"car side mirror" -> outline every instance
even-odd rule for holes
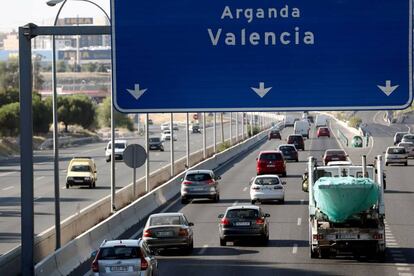
[[[95,173],[97,173],[96,169],[94,172]]]
[[[91,253],[91,258],[95,258],[97,254],[98,251],[96,250]]]
[[[181,183],[183,180],[184,182],[184,178],[180,178]]]
[[[270,217],[270,214],[266,213],[265,212],[264,217]]]
[[[224,217],[224,214],[220,214],[219,213],[218,218],[220,218],[220,219]]]
[[[216,179],[217,180],[221,180],[221,176],[216,176],[215,180]]]
[[[189,221],[188,226],[192,227],[193,225],[194,227],[194,223],[190,222]]]
[[[284,181],[282,181],[282,185],[286,185],[287,183]]]

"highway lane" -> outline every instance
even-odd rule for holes
[[[105,162],[104,151],[107,142],[84,145],[79,147],[60,149],[60,173],[61,219],[63,220],[100,199],[110,194],[110,163]],[[0,161],[1,168],[0,173],[0,255],[17,246],[20,242],[20,170],[18,157],[13,159]],[[36,151],[34,159],[35,211],[35,233],[39,233],[54,225],[54,201],[53,168],[53,152],[49,151]],[[85,188],[73,187],[69,189],[65,188],[66,171],[69,161],[74,156],[89,156],[94,158],[98,169],[98,177],[97,188],[92,190]],[[150,151],[150,172],[154,171],[170,163],[170,144],[167,140],[164,152]],[[132,182],[132,170],[122,162],[116,162],[116,180],[117,190]],[[186,156],[185,141],[185,128],[181,127],[177,132],[178,139],[175,143],[175,160]],[[190,151],[194,152],[202,149],[202,134],[190,134]],[[207,128],[207,146],[213,145],[213,128]],[[129,140],[129,143],[145,144],[143,137],[137,137]],[[152,135],[160,135],[160,126],[151,126]],[[144,168],[138,168],[137,173],[137,178],[144,177]],[[225,124],[225,139],[229,139],[229,124]],[[217,142],[221,140],[220,124],[217,126]],[[233,122],[233,135],[235,135],[235,122]],[[241,124],[239,124],[239,131],[241,134]]]
[[[306,169],[306,160],[308,156],[321,156],[325,149],[339,147],[338,142],[333,138],[311,138],[306,143],[306,151],[300,153],[300,163],[288,163],[288,172],[286,189],[286,200],[284,205],[276,204],[264,204],[260,206],[270,214],[270,241],[268,246],[258,246],[253,243],[230,243],[225,247],[219,246],[218,221],[217,215],[224,212],[229,205],[249,204],[248,180],[255,175],[255,159],[259,150],[274,149],[281,141],[272,140],[266,143],[246,156],[218,172],[222,176],[221,185],[221,202],[215,203],[200,200],[184,206],[178,201],[166,211],[179,211],[185,213],[189,220],[195,223],[194,229],[195,235],[195,250],[191,256],[181,256],[178,252],[170,251],[158,257],[161,275],[297,275],[301,274],[314,275],[400,275],[397,273],[410,273],[414,263],[411,245],[403,248],[393,246],[392,238],[410,244],[413,240],[412,236],[404,230],[414,220],[406,220],[400,215],[406,215],[412,208],[401,212],[400,208],[410,207],[408,202],[394,203],[401,198],[401,193],[386,194],[387,210],[387,237],[391,246],[387,250],[386,262],[378,263],[374,260],[357,260],[349,256],[344,256],[333,259],[310,259],[308,243],[308,211],[307,207],[308,199],[308,194],[301,191],[301,175]],[[408,175],[400,176],[404,180],[405,184],[409,183],[411,174],[407,171]],[[292,132],[292,128],[287,128],[282,132],[283,137]],[[406,194],[412,199],[413,194]],[[389,178],[394,179],[393,173]],[[412,274],[399,274],[408,276]]]

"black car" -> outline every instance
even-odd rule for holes
[[[289,135],[287,140],[287,144],[293,144],[296,148],[298,150],[300,149],[304,151],[305,150],[304,141],[302,135]]]
[[[219,225],[220,245],[225,246],[228,241],[233,241],[243,239],[257,238],[261,242],[266,244],[269,239],[269,227],[267,219],[270,215],[262,212],[261,208],[257,206],[249,205],[247,206],[234,206],[227,208],[225,214],[221,214],[217,217],[221,219]]]
[[[268,140],[274,139],[278,139],[281,140],[281,135],[279,130],[271,130],[268,135]]]
[[[149,149],[152,150],[157,150],[164,151],[164,148],[163,143],[160,137],[150,137],[149,140]]]
[[[278,151],[282,152],[283,156],[285,160],[292,160],[298,162],[299,160],[298,156],[298,152],[295,146],[291,144],[282,144],[284,145],[279,145],[278,150]]]

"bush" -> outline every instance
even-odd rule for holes
[[[52,108],[44,101],[42,101],[40,95],[34,93],[33,98],[33,130],[35,134],[46,133],[50,132],[49,131],[50,126],[53,120]]]
[[[107,97],[98,108],[98,121],[100,126],[103,127],[110,127],[111,123],[111,101],[110,97]],[[131,131],[135,128],[134,127],[132,120],[126,115],[114,110],[115,123],[116,127],[124,127]]]
[[[15,103],[11,103],[0,107],[0,134],[3,136],[17,136],[19,133],[19,107],[20,109],[19,104],[20,103],[16,102]]]
[[[358,117],[354,116],[350,118],[348,122],[348,126],[355,128],[357,128],[361,125],[362,121],[362,119]]]
[[[231,142],[227,141],[223,143],[219,145],[218,144],[217,151],[217,152],[221,152],[231,147],[230,143]]]
[[[260,132],[260,128],[257,126],[253,126],[253,133],[252,133],[250,125],[246,126],[248,127],[248,137],[251,137],[259,133]]]

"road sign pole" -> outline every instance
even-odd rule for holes
[[[221,142],[223,145],[224,141],[224,125],[223,112],[220,113],[221,133]]]
[[[203,119],[203,158],[205,159],[207,157],[206,146],[206,113],[202,113]]]
[[[239,141],[239,112],[236,112],[236,141],[234,142],[238,143]]]
[[[19,81],[20,87],[20,143],[21,183],[21,240],[22,244],[21,249],[21,271],[22,275],[34,275],[34,206],[33,167],[33,136],[32,93],[32,73],[31,50],[31,31],[33,26],[31,24],[19,28],[19,63],[20,77]]]
[[[173,120],[173,113],[170,113],[170,135],[171,133],[170,140],[170,172],[172,178],[174,175],[174,137]]]
[[[214,111],[213,116],[214,116],[213,121],[213,145],[214,153],[218,152],[217,151],[217,121],[216,114]]]
[[[145,189],[147,194],[150,190],[150,179],[149,175],[150,171],[149,163],[150,165],[149,154],[149,123],[148,125],[149,119],[149,115],[150,114],[146,113],[145,118],[145,149],[147,153],[147,158],[145,164],[145,177],[146,185]]]
[[[234,144],[233,143],[233,129],[232,125],[234,124],[232,124],[233,118],[233,114],[234,113],[230,112],[230,129],[229,127],[230,133],[230,145]]]
[[[253,118],[254,114],[252,111],[250,114],[250,133],[251,135],[249,136],[253,136]]]
[[[188,169],[190,166],[190,138],[189,131],[190,133],[189,126],[189,113],[186,113],[186,164]]]

